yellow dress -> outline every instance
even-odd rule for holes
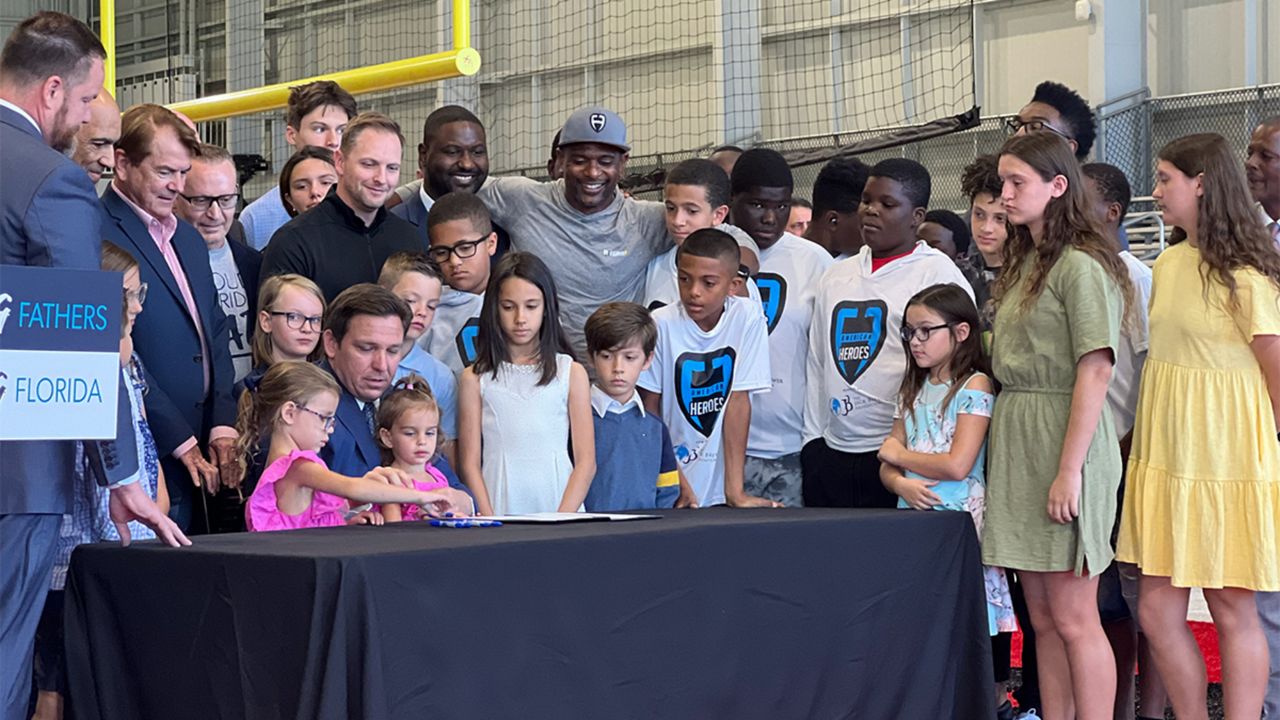
[[[1127,481],[1117,559],[1138,564],[1146,575],[1170,577],[1173,586],[1214,588],[1233,587],[1264,591],[1280,591],[1280,444],[1265,378],[1249,344],[1256,335],[1280,335],[1280,293],[1268,279],[1251,269],[1236,271],[1238,309],[1229,310],[1227,288],[1211,280],[1206,300],[1198,250],[1184,242],[1165,251],[1155,263],[1150,311],[1150,348],[1142,377]]]

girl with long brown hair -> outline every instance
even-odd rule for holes
[[[1276,437],[1280,406],[1280,255],[1250,202],[1246,180],[1236,154],[1220,135],[1198,134],[1177,139],[1159,151],[1154,194],[1167,224],[1176,226],[1175,242],[1155,263],[1150,314],[1150,345],[1141,383],[1117,557],[1141,567],[1139,610],[1144,630],[1178,718],[1207,718],[1205,666],[1185,621],[1190,587],[1201,587],[1220,636],[1225,714],[1228,718],[1257,718],[1261,713],[1268,675],[1266,642],[1258,619],[1255,591],[1280,591],[1280,448]]]
[[[270,437],[266,468],[245,507],[246,521],[249,531],[266,531],[341,525],[347,523],[351,503],[409,503],[421,505],[427,514],[471,514],[471,501],[463,492],[447,488],[421,492],[403,471],[387,467],[375,468],[361,477],[349,477],[330,471],[318,453],[334,430],[340,389],[332,375],[309,362],[284,361],[274,364],[258,382],[249,382],[239,402],[237,451],[242,465],[263,437]],[[355,523],[382,524],[382,515],[359,513],[353,519]]]
[[[984,563],[1018,571],[1036,635],[1041,699],[1045,717],[1101,720],[1112,716],[1115,685],[1114,660],[1096,608],[1098,577],[1112,561],[1111,537],[1122,466],[1112,416],[1103,411],[1127,298],[1132,292],[1127,272],[1092,212],[1071,146],[1051,132],[1012,137],[1001,151],[998,164],[1005,212],[1016,229],[1005,245],[1006,260],[993,292],[996,304],[992,349],[993,371],[1003,390],[992,417],[983,552]]]

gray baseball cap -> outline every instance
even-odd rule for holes
[[[569,118],[560,133],[560,147],[577,143],[597,143],[612,146],[628,153],[631,149],[627,141],[627,132],[625,123],[615,112],[599,106],[588,106],[575,111]]]

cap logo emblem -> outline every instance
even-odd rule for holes
[[[592,113],[589,118],[590,125],[593,130],[598,133],[602,132],[607,123],[607,117],[602,113]]]

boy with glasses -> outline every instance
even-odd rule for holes
[[[1006,121],[1006,126],[1011,134],[1024,134],[1030,132],[1051,132],[1067,140],[1079,160],[1083,160],[1090,153],[1096,134],[1096,126],[1093,113],[1087,102],[1076,92],[1062,84],[1046,80],[1038,85],[1030,102],[1019,111],[1017,116]]]
[[[430,354],[443,362],[457,375],[475,361],[480,312],[489,278],[492,258],[497,248],[497,238],[486,205],[474,193],[454,191],[446,194],[436,201],[426,222],[431,246],[426,256],[439,266],[448,287],[441,297],[433,323],[418,342]]]

